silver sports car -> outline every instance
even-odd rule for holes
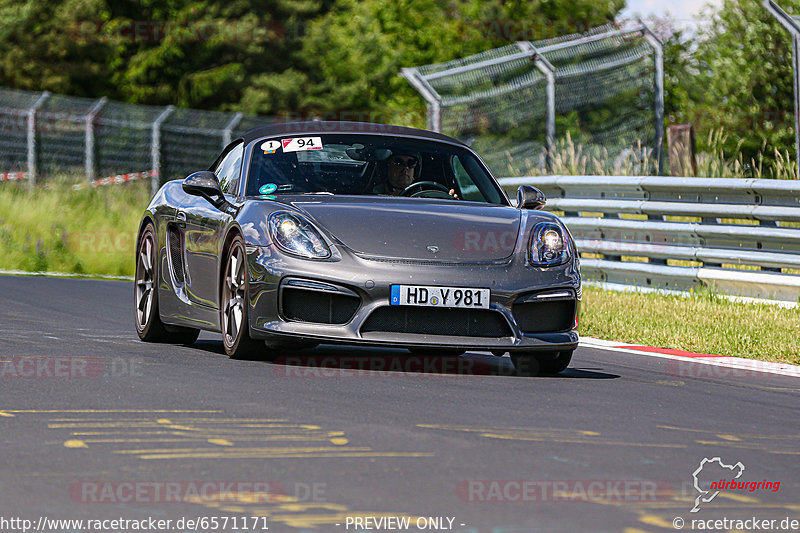
[[[402,127],[348,122],[309,122],[265,126],[249,131],[226,146],[210,169],[165,184],[155,195],[141,219],[136,248],[135,311],[137,333],[143,341],[193,343],[201,330],[221,332],[225,351],[233,358],[270,357],[286,350],[333,343],[400,347],[431,354],[459,354],[467,350],[484,350],[501,357],[508,351],[519,374],[554,374],[566,369],[577,345],[581,290],[578,257],[569,231],[555,215],[540,210],[546,199],[535,187],[520,186],[514,208],[480,157],[465,144],[438,133]]]

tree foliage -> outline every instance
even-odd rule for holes
[[[710,130],[724,130],[727,134],[724,148],[728,155],[736,156],[739,145],[746,160],[757,157],[757,153],[774,154],[775,149],[793,151],[794,139],[793,116],[792,40],[788,32],[757,2],[750,0],[725,0],[716,8],[707,8],[694,43],[681,52],[674,74],[681,78],[671,80],[675,101],[671,113],[675,122],[693,122],[700,133],[697,140],[703,149]],[[780,2],[785,9],[800,13],[800,2],[796,0],[784,0]]]
[[[133,103],[178,106],[269,114],[288,112],[311,114],[354,112],[352,117],[420,123],[424,104],[406,81],[397,75],[400,68],[453,59],[524,39],[535,40],[587,29],[611,21],[624,4],[624,0],[601,2],[594,0],[272,0],[268,2],[253,0],[0,0],[0,85],[94,97],[105,96]]]

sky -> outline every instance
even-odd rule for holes
[[[703,6],[709,3],[716,5],[722,4],[720,0],[627,0],[627,8],[622,12],[622,16],[633,17],[639,16],[645,18],[652,14],[662,17],[669,12],[676,21],[679,27],[692,27],[696,26],[693,16],[699,12]]]

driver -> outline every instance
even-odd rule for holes
[[[415,176],[415,172],[418,165],[418,160],[415,156],[395,154],[388,161],[388,165],[386,185],[386,193],[392,195],[398,195],[407,187],[416,181]]]
[[[389,159],[387,163],[387,180],[375,191],[379,194],[387,194],[397,196],[401,194],[403,190],[417,181],[415,174],[419,161],[414,155],[393,154]],[[453,188],[448,193],[457,200],[458,196]]]

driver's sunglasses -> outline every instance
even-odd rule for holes
[[[416,167],[418,163],[417,159],[412,159],[404,160],[396,159],[391,162],[391,164],[396,167],[403,167],[412,169]]]

